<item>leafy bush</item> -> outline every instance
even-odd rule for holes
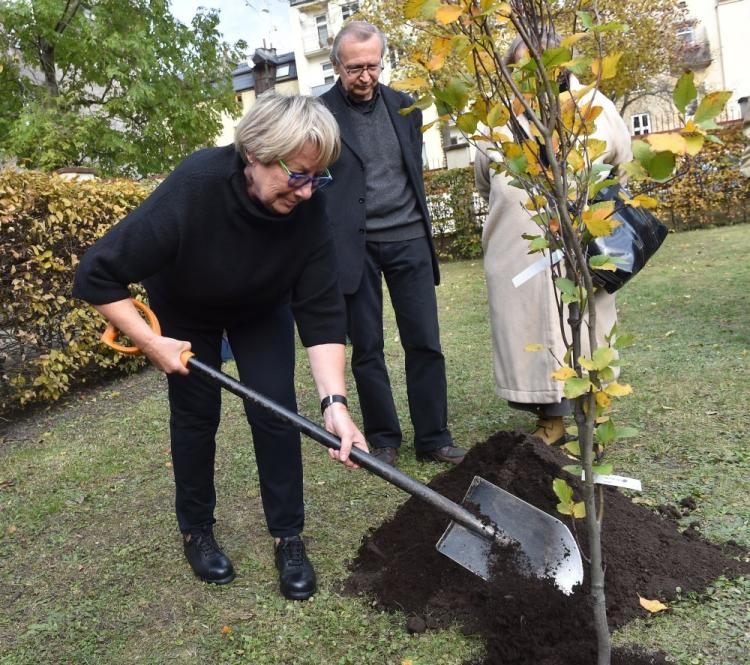
[[[103,320],[91,307],[70,297],[75,269],[83,252],[129,211],[138,205],[148,193],[147,187],[126,180],[74,182],[40,173],[5,170],[0,173],[0,255],[2,262],[0,273],[0,300],[3,304],[0,314],[0,414],[33,402],[55,400],[68,391],[73,381],[85,382],[114,368],[130,373],[143,365],[143,359],[116,355],[98,342]]]
[[[739,171],[740,158],[746,141],[742,133],[740,124],[736,124],[716,132],[724,144],[707,143],[686,169],[684,158],[678,170],[682,175],[654,193],[660,204],[656,215],[675,231],[750,221],[750,179],[744,178]],[[473,167],[425,171],[425,186],[433,227],[435,244],[440,257],[443,261],[481,257],[481,233],[487,209],[486,203],[475,190]]]
[[[473,167],[450,169],[425,172],[425,185],[437,252],[441,259],[451,260],[481,257],[481,235],[486,209],[486,203],[475,191]]]
[[[715,132],[724,144],[706,143],[700,153],[693,157],[685,173],[662,191],[658,189],[656,195],[660,202],[657,216],[674,230],[683,230],[750,221],[750,179],[744,178],[739,171],[740,158],[746,141],[741,130],[741,124],[737,124]],[[686,169],[684,157],[683,163],[678,165],[678,174]]]

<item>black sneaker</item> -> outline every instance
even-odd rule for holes
[[[207,582],[217,584],[226,584],[235,579],[235,573],[232,563],[221,550],[213,534],[212,526],[209,526],[201,529],[197,529],[183,535],[183,543],[185,555],[196,576]]]
[[[312,565],[307,557],[303,540],[300,535],[283,538],[275,546],[275,563],[279,572],[280,588],[283,595],[287,598],[293,600],[305,600],[311,597],[316,589],[316,576]]]

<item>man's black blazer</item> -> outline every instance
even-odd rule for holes
[[[354,293],[358,288],[361,280],[365,258],[365,199],[366,195],[365,172],[365,157],[349,117],[349,111],[339,81],[320,98],[336,118],[341,132],[342,150],[340,157],[330,168],[333,178],[332,184],[319,192],[325,197],[327,213],[333,227],[342,293],[348,295]],[[422,113],[418,108],[406,115],[399,114],[399,109],[412,105],[411,97],[381,84],[379,90],[391,118],[402,153],[406,170],[419,204],[431,253],[435,285],[439,283],[439,270],[437,257],[432,238],[431,227],[424,188],[422,162]]]

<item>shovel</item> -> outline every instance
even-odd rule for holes
[[[478,476],[474,477],[461,506],[370,454],[353,447],[349,457],[363,468],[448,515],[452,520],[436,546],[438,551],[485,580],[490,580],[494,545],[512,551],[513,562],[524,575],[551,579],[564,594],[571,594],[573,587],[583,581],[583,567],[579,549],[569,530],[561,521]],[[200,361],[189,350],[181,354],[181,361],[185,367],[253,404],[262,408],[328,448],[340,450],[340,439],[313,422],[254,391],[232,377]],[[111,324],[100,337],[103,343],[122,353],[136,355],[141,353],[137,347],[125,347],[115,342],[118,332]],[[159,334],[159,324],[153,312],[141,302],[133,300],[134,305],[143,312],[152,328]]]

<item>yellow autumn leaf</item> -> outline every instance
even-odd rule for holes
[[[526,352],[537,352],[545,349],[544,345],[543,345],[539,343],[530,343],[525,345],[524,350]]]
[[[639,595],[639,602],[642,607],[648,611],[652,613],[657,613],[668,609],[668,607],[659,601],[646,599]]]
[[[607,408],[611,406],[611,400],[608,395],[602,391],[595,391],[594,397],[595,397],[596,404],[602,408]]]
[[[551,378],[562,381],[572,377],[577,376],[576,371],[572,368],[568,366],[564,366],[559,369],[551,374]]]
[[[409,659],[405,659],[404,661],[403,659],[401,665],[413,665],[413,660]]]
[[[606,56],[602,59],[595,60],[591,65],[591,69],[595,76],[598,76],[601,71],[601,80],[605,80],[614,78],[617,72],[617,66],[622,54],[620,51]]]
[[[610,235],[620,222],[614,219],[609,218],[614,209],[614,201],[608,201],[606,205],[602,205],[586,210],[582,213],[582,219],[587,229],[592,236],[597,237]]]
[[[659,152],[666,151],[681,155],[686,153],[687,149],[687,143],[685,137],[676,132],[670,132],[658,134],[650,134],[646,137],[646,141],[650,144],[655,152]]]
[[[577,172],[583,169],[585,165],[582,155],[573,147],[568,154],[567,163],[569,167],[574,171],[572,172]]]
[[[686,153],[691,156],[694,156],[698,154],[702,148],[705,141],[704,135],[697,133],[685,133],[684,130],[682,134],[686,143]]]
[[[446,25],[456,21],[463,13],[462,7],[456,5],[444,4],[438,7],[435,16],[438,22]]]
[[[228,635],[232,633],[233,632],[232,628],[226,625],[222,627],[221,632],[222,635]]]
[[[427,87],[429,85],[427,80],[422,77],[412,77],[393,82],[389,85],[394,88],[401,90],[415,90]]]
[[[631,385],[627,384],[621,384],[614,382],[605,386],[604,389],[607,395],[615,397],[620,397],[628,395],[633,392]]]
[[[567,48],[574,45],[579,41],[590,34],[582,31],[581,33],[576,33],[569,35],[562,39],[560,46],[563,48]]]
[[[656,208],[658,206],[658,202],[655,198],[648,196],[644,194],[638,194],[638,195],[629,200],[628,204],[633,207],[640,207],[652,209]]]
[[[604,153],[607,148],[607,142],[600,139],[589,138],[586,144],[586,151],[590,162],[592,162]]]

